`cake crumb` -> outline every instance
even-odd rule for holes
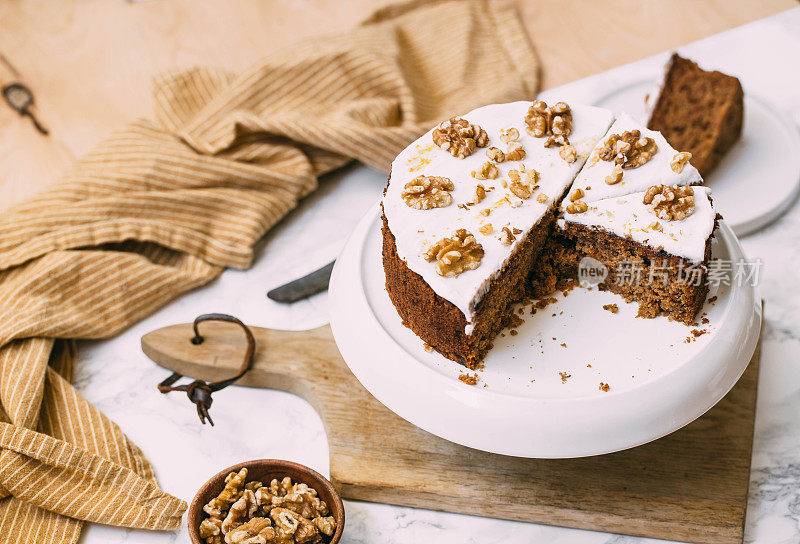
[[[600,382],[599,389],[600,390],[604,392],[608,392],[610,389],[610,385],[604,382]]]
[[[524,323],[525,321],[520,317],[516,314],[512,313],[509,316],[509,322],[507,326],[510,328],[514,328],[518,327]]]
[[[603,309],[612,313],[613,314],[617,314],[619,310],[619,306],[615,303],[613,304],[607,304],[603,305]]]
[[[566,382],[570,377],[571,379],[571,374],[565,371],[560,371],[559,374],[561,378],[562,384],[566,383]]]
[[[427,343],[423,343],[423,348],[426,352],[430,353],[433,352],[433,348],[428,344]]]
[[[717,296],[711,296],[713,297],[709,298],[708,302],[713,305],[716,301],[717,300]]]
[[[565,348],[567,347],[566,343],[562,343],[559,345]]]
[[[458,379],[464,383],[468,385],[475,385],[478,383],[479,379],[477,374],[472,375],[468,373],[463,373],[459,375]]]
[[[511,336],[516,336],[518,333],[519,332],[515,329],[513,329],[509,331]]]
[[[536,301],[533,305],[534,308],[539,310],[543,309],[550,304],[558,301],[553,297],[546,297]]]
[[[710,322],[706,317],[702,317],[701,319],[701,323],[704,324],[708,324]]]
[[[586,367],[588,368],[592,368],[592,365],[589,363],[587,363]]]
[[[704,329],[699,330],[697,329],[693,329],[691,332],[694,337],[696,338],[702,335],[707,333],[708,331]]]

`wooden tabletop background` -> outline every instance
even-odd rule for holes
[[[71,162],[129,120],[151,114],[151,77],[166,69],[204,64],[240,70],[270,51],[303,38],[349,28],[389,0],[208,0],[155,0],[137,3],[120,0],[67,0],[47,3],[19,0],[0,2],[0,52],[18,69],[22,81],[33,90],[40,117],[52,134],[42,137],[29,122],[0,102],[0,211],[52,184]],[[562,84],[681,45],[796,6],[797,0],[645,0],[517,0],[520,13],[542,64],[542,89]]]

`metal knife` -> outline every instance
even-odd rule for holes
[[[330,279],[335,260],[321,268],[303,277],[271,290],[267,293],[267,297],[275,301],[283,303],[291,303],[305,298],[328,289]]]

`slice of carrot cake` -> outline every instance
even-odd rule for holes
[[[708,290],[706,279],[708,262],[711,256],[712,235],[716,226],[716,216],[706,187],[654,185],[646,190],[577,206],[570,204],[559,224],[560,234],[573,253],[570,265],[574,266],[577,260],[587,256],[603,264],[608,275],[600,286],[639,304],[639,317],[665,315],[690,325],[705,301]]]
[[[663,79],[656,92],[647,100],[652,109],[647,128],[660,131],[673,146],[692,154],[691,163],[706,177],[716,166],[724,155],[740,137],[743,125],[744,95],[740,81],[736,78],[717,71],[705,71],[694,62],[675,53],[666,65]]]

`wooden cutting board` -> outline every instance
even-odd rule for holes
[[[345,498],[664,539],[713,544],[742,543],[749,479],[760,345],[742,379],[724,399],[702,417],[681,430],[652,443],[618,453],[579,459],[549,460],[515,458],[482,452],[448,442],[417,428],[389,411],[364,389],[342,361],[328,325],[309,331],[291,332],[252,328],[257,344],[253,367],[237,384],[285,390],[303,397],[320,413],[329,439],[331,480]],[[191,324],[176,325],[151,332],[142,338],[143,351],[160,365],[184,375],[211,381],[230,377],[240,365],[246,345],[242,330],[233,324],[210,322],[200,325],[205,342],[193,345]]]

